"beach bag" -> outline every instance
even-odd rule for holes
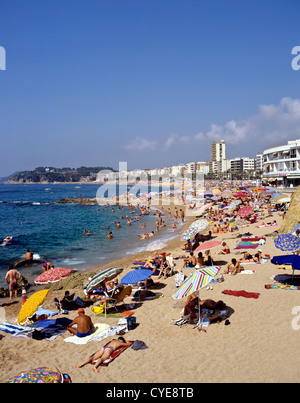
[[[104,311],[104,306],[102,305],[98,306],[94,306],[92,309],[92,311],[96,314],[102,314]]]
[[[128,332],[128,325],[127,318],[121,318],[120,320],[119,318],[117,329],[117,334],[120,334],[121,331],[123,335],[124,333]]]
[[[136,326],[136,317],[131,316],[131,317],[126,318],[127,320],[127,324],[128,330],[133,330]]]

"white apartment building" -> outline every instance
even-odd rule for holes
[[[211,145],[211,155],[210,168],[210,172],[218,173],[223,172],[223,168],[222,168],[226,159],[226,144],[224,140],[220,140],[217,142],[212,142]]]
[[[256,156],[255,160],[255,164],[254,168],[256,171],[260,171],[263,170],[263,154],[261,153],[257,153]]]
[[[270,182],[275,182],[279,185],[286,186],[296,186],[300,185],[300,139],[296,139],[298,140],[288,141],[288,143],[284,145],[275,146],[264,149],[263,154],[263,179],[264,179]]]

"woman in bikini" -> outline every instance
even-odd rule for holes
[[[98,373],[98,367],[112,355],[112,353],[118,349],[123,346],[129,346],[133,343],[130,341],[126,342],[126,341],[123,337],[119,337],[116,341],[116,339],[113,340],[105,346],[103,347],[97,352],[84,361],[82,364],[76,365],[76,368],[81,368],[86,365],[90,363],[94,363],[93,370],[94,372]]]

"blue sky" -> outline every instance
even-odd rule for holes
[[[291,68],[292,48],[300,45],[299,0],[206,1],[198,0],[10,0],[0,2],[0,45],[6,49],[6,71],[0,70],[0,176],[5,176],[17,171],[43,166],[71,167],[100,165],[118,168],[119,161],[127,161],[129,169],[163,167],[191,161],[210,160],[210,142],[222,138],[227,141],[227,157],[247,156],[253,157],[265,147],[300,138],[300,72]]]

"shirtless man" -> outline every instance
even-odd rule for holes
[[[21,274],[15,269],[14,269],[12,264],[9,265],[9,270],[6,274],[5,281],[9,284],[9,288],[10,300],[12,300],[13,294],[14,291],[15,297],[17,297],[17,280],[21,278]]]
[[[85,360],[82,364],[76,365],[76,368],[81,368],[87,364],[90,363],[94,363],[93,370],[94,372],[98,373],[98,367],[106,360],[112,355],[112,353],[118,349],[123,346],[129,346],[133,343],[130,341],[126,342],[126,341],[123,337],[119,337],[118,340],[114,339],[104,347],[103,347],[97,352]]]
[[[75,335],[80,338],[85,337],[90,335],[92,330],[94,326],[90,317],[86,315],[85,316],[85,311],[83,308],[79,308],[78,311],[78,316],[74,319],[72,323],[65,328],[71,333]],[[73,329],[72,325],[74,325],[77,324],[77,329]]]
[[[31,250],[27,249],[26,255],[24,256],[26,256],[26,260],[29,261],[33,260],[33,253],[29,251]]]

